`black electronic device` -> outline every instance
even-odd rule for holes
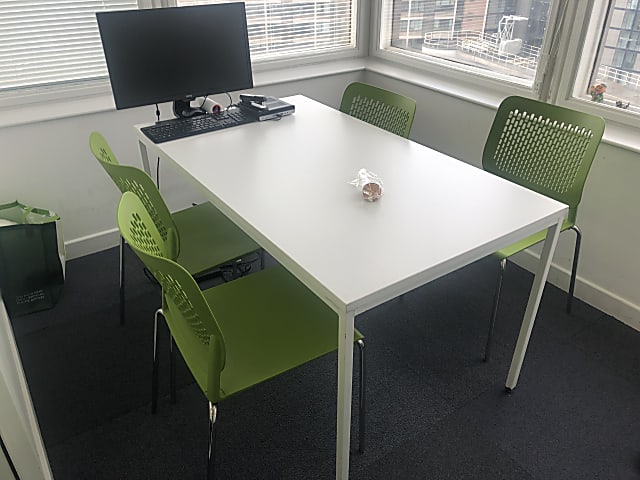
[[[163,121],[157,123],[140,129],[146,136],[156,144],[164,142],[208,132],[215,131],[258,121],[259,119],[253,114],[236,107],[231,108],[220,112],[198,116],[179,118]]]
[[[281,118],[281,117],[295,113],[295,106],[278,98],[269,96],[245,95],[240,95],[241,101],[238,105],[241,109],[255,116],[258,121],[262,121]]]
[[[242,103],[246,105],[257,104],[262,104],[269,98],[264,96],[258,95],[246,94],[242,94],[239,96]]]
[[[197,97],[252,88],[253,82],[244,2],[194,6],[103,12],[96,14],[116,107],[122,109],[173,101],[176,116],[190,116],[195,114],[189,103]]]

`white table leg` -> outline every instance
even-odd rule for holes
[[[338,364],[338,386],[337,409],[337,431],[336,454],[336,480],[348,480],[349,468],[350,438],[353,358],[354,312],[339,313]]]
[[[142,141],[138,141],[139,145],[140,155],[142,162],[143,169],[147,174],[153,178],[152,174],[151,174],[149,162],[148,157],[147,149],[145,145]]]
[[[518,339],[516,345],[506,383],[507,389],[511,390],[516,387],[526,351],[540,302],[561,228],[564,219],[561,219],[557,224],[552,226],[548,229],[542,252],[534,279],[525,313],[523,319]]]

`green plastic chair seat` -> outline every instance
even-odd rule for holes
[[[180,235],[180,250],[176,261],[194,276],[199,276],[211,270],[232,260],[240,258],[259,249],[258,245],[210,202],[200,204],[172,213],[171,217]]]
[[[567,296],[566,312],[571,313],[582,234],[576,225],[577,212],[587,177],[605,128],[604,120],[600,117],[571,109],[517,96],[510,96],[502,101],[497,111],[484,147],[482,161],[483,168],[487,171],[568,205],[570,209],[560,231],[573,230],[576,234],[572,267]],[[507,258],[545,239],[547,231],[545,230],[504,248],[494,255],[500,260],[500,268],[485,350],[485,361],[489,359],[492,335],[498,311],[501,287],[507,262]]]
[[[93,154],[121,192],[134,192],[140,199],[149,213],[167,248],[167,256],[185,267],[190,274],[200,277],[236,260],[244,258],[260,250],[259,246],[221,212],[208,202],[171,213],[154,182],[146,172],[133,166],[119,164],[113,152],[104,138],[96,131],[90,135],[90,148]],[[124,246],[121,241],[120,270],[120,322],[124,324],[124,306],[125,302],[124,285]]]
[[[509,246],[493,254],[501,260],[509,257],[534,245],[543,241],[546,237],[547,230],[543,230]],[[574,226],[576,223],[566,220],[561,227],[561,231],[564,231]]]
[[[494,174],[567,204],[569,208],[568,217],[562,227],[562,231],[575,226],[577,211],[588,174],[604,130],[604,120],[600,117],[574,110],[518,96],[512,96],[504,99],[500,104],[483,150],[482,164],[484,169]],[[496,255],[501,258],[506,258],[543,240],[546,236],[546,230],[501,250]]]
[[[171,336],[197,383],[209,401],[210,425],[208,479],[214,476],[215,426],[218,404],[221,400],[334,351],[338,348],[338,315],[287,271],[280,266],[269,268],[212,288],[202,291],[188,271],[169,257],[171,245],[163,241],[162,236],[140,198],[134,192],[124,192],[118,207],[118,226],[122,235],[162,286],[162,309],[156,312],[155,321],[160,314],[165,318]],[[364,349],[363,336],[354,329],[354,340],[360,348],[361,360],[360,389],[360,452],[364,447],[364,399]],[[157,322],[154,327],[154,356],[152,382],[152,413],[156,410],[158,389]],[[175,396],[175,376],[171,375],[171,392]],[[172,372],[174,367],[172,354]]]
[[[340,106],[340,111],[402,137],[408,138],[416,111],[416,102],[411,98],[377,87],[359,82],[354,82],[345,88]]]
[[[219,396],[220,400],[329,353],[337,350],[338,319],[336,314],[285,269],[280,266],[276,266],[204,291],[204,296],[223,333],[226,350],[226,364],[221,374],[220,391],[210,396],[206,386],[208,367],[207,358],[197,357],[191,359],[189,366],[203,392],[211,400]],[[176,337],[176,343],[181,351],[189,346],[180,343],[190,341]],[[356,330],[354,334],[354,341],[362,339],[363,335]],[[170,314],[166,317],[172,332],[172,318]]]

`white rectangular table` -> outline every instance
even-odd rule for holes
[[[257,123],[154,145],[136,127],[143,164],[148,171],[148,154],[172,161],[216,206],[331,307],[339,317],[336,479],[348,479],[352,384],[352,334],[355,316],[539,231],[549,228],[505,386],[515,388],[561,226],[567,212],[567,206],[411,141],[388,133],[305,97],[295,96],[284,99],[296,106],[296,113],[279,121]],[[384,196],[378,202],[367,203],[350,183],[362,167],[379,175],[384,183]]]

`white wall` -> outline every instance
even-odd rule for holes
[[[3,147],[2,175],[0,179],[0,204],[17,199],[30,204],[52,209],[61,214],[69,256],[74,257],[116,245],[115,210],[119,194],[88,150],[88,137],[91,131],[98,130],[106,137],[122,163],[141,165],[131,125],[154,121],[154,107],[105,112],[0,129],[0,143]],[[637,208],[640,203],[640,159],[636,153],[603,143],[590,173],[577,220],[584,234],[576,294],[580,298],[640,330],[640,257],[637,252],[640,236]],[[353,80],[360,79],[409,95],[417,100],[418,108],[411,135],[412,139],[475,165],[480,166],[482,148],[494,114],[493,109],[375,73],[353,72],[271,85],[255,90],[259,93],[283,96],[301,93],[337,108],[344,87]],[[162,165],[161,188],[171,208],[182,208],[197,199],[184,181]],[[550,277],[552,282],[566,289],[573,245],[573,233],[567,232],[561,236]],[[536,260],[530,253],[517,257],[518,263],[531,267]]]
[[[640,204],[640,155],[634,152],[602,142],[590,172],[579,209],[577,222],[583,234],[583,240],[575,295],[640,331],[640,256],[638,250],[640,243],[640,226],[638,208]],[[477,166],[481,165],[482,150],[494,115],[493,109],[435,92],[431,90],[368,71],[365,76],[368,82],[409,95],[417,100],[418,106],[411,135],[412,139]],[[574,234],[566,231],[560,237],[549,278],[551,282],[567,290],[573,250]],[[538,259],[531,254],[517,255],[516,262],[532,270]]]
[[[117,245],[118,240],[115,218],[115,210],[120,193],[89,151],[88,142],[90,133],[95,130],[103,134],[121,163],[141,166],[137,143],[131,125],[154,122],[155,118],[155,106],[127,110],[102,112],[22,125],[0,128],[0,142],[3,152],[0,173],[0,204],[18,199],[24,203],[52,210],[61,215],[68,259]],[[339,103],[339,94],[347,83],[354,80],[361,74],[355,72],[274,85],[256,91],[278,96],[301,94],[335,106]],[[161,171],[161,189],[171,209],[183,208],[196,200],[186,183],[179,178],[171,178],[169,170],[165,169]],[[220,103],[229,101],[223,96],[219,98]],[[169,118],[167,109],[163,116]]]

